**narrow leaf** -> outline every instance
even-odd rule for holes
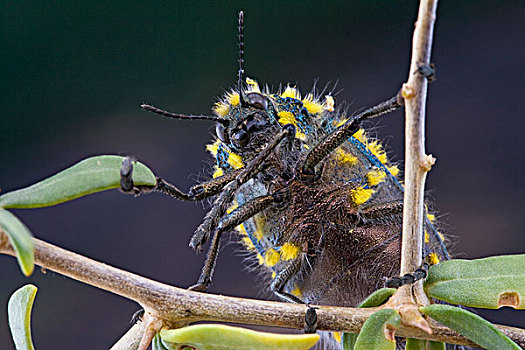
[[[396,343],[394,335],[395,328],[396,328],[400,321],[400,317],[396,310],[390,309],[382,309],[372,314],[365,322],[357,338],[354,349],[357,350],[366,350],[370,349],[383,350],[394,350],[396,347]]]
[[[438,304],[434,304],[420,308],[421,312],[429,316],[440,323],[450,328],[471,340],[483,348],[490,350],[520,350],[521,348],[492,324],[479,316],[460,308],[448,305]]]
[[[259,332],[243,328],[216,324],[200,324],[177,329],[167,330],[161,330],[160,335],[164,342],[174,343],[203,350],[251,349],[256,350],[270,349],[289,350],[306,350],[313,346],[319,339],[319,335],[315,334],[294,335],[269,333]]]
[[[395,293],[396,289],[392,288],[383,288],[375,291],[366,298],[358,307],[361,308],[365,308],[376,307],[381,305],[391,296]],[[357,333],[343,333],[342,340],[342,350],[353,350],[357,339]]]
[[[31,275],[34,269],[34,245],[31,232],[29,230],[18,218],[8,211],[0,208],[0,228],[6,233],[9,238],[10,243],[16,254],[17,260],[22,271],[27,276]]]
[[[124,157],[118,156],[106,155],[88,158],[40,182],[25,188],[6,193],[0,196],[0,207],[9,208],[34,208],[50,206],[61,203],[93,193],[120,187],[120,168]],[[146,166],[139,162],[134,161],[133,180],[135,185],[140,186],[155,186],[156,182],[155,175]]]
[[[34,285],[28,284],[15,291],[11,296],[8,303],[8,313],[9,325],[14,343],[17,350],[34,350],[34,348],[31,337],[31,329],[30,325],[31,313],[32,308],[37,289]]]
[[[446,350],[446,346],[445,343],[441,342],[433,341],[428,341],[428,350]]]
[[[343,350],[354,350],[358,335],[357,333],[343,333],[342,338],[342,342],[341,340]]]
[[[151,344],[152,350],[169,350],[169,349],[165,347],[161,340],[160,334],[158,332],[154,337]]]
[[[396,289],[392,288],[384,288],[377,290],[367,297],[358,307],[360,308],[364,308],[377,307],[381,305],[390,297],[395,293]]]
[[[424,340],[419,339],[407,338],[406,341],[405,350],[426,350],[426,341]]]
[[[429,276],[425,283],[425,290],[430,297],[452,303],[472,307],[495,309],[505,306],[521,309],[525,309],[525,268],[525,254],[517,255],[498,256],[473,260],[460,260],[460,259],[445,261],[431,267],[429,271]]]

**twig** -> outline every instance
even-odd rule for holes
[[[403,219],[402,250],[401,255],[401,275],[415,271],[422,263],[422,250],[423,242],[422,238],[424,215],[424,186],[426,175],[433,163],[433,158],[425,154],[424,142],[425,108],[428,82],[426,77],[419,73],[421,66],[429,65],[432,42],[433,30],[436,14],[437,0],[421,0],[417,20],[415,27],[412,48],[411,66],[408,81],[402,86],[402,95],[405,100],[406,121],[405,128],[405,185]],[[421,282],[415,284],[415,290],[419,289],[418,295],[424,295]]]
[[[93,286],[106,290],[135,301],[142,305],[148,313],[162,320],[165,327],[178,327],[198,321],[215,321],[303,329],[304,323],[305,305],[246,299],[194,292],[171,286],[136,275],[93,260],[34,238],[35,246],[35,262],[40,266]],[[376,309],[372,308],[364,309],[320,306],[318,310],[318,330],[358,332],[364,322]],[[433,334],[429,335],[418,329],[402,326],[395,333],[399,336],[426,339],[474,346],[472,342],[445,327],[432,325]],[[503,326],[497,326],[521,346],[525,346],[525,330]],[[0,253],[15,255],[6,234],[0,230]],[[138,330],[138,326],[134,326],[134,331]]]

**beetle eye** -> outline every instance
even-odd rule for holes
[[[244,130],[243,129],[239,129],[232,134],[232,140],[234,144],[240,147],[245,147],[248,142],[249,138],[249,134]]]
[[[245,123],[245,127],[248,132],[261,129],[263,127],[267,124],[267,120],[266,117],[261,113],[257,112],[249,116]]]
[[[259,109],[266,110],[268,107],[269,102],[267,97],[266,97],[259,93],[254,92],[247,94],[247,97],[250,105],[254,107]]]
[[[228,133],[223,124],[219,123],[217,123],[216,126],[216,134],[220,141],[224,142],[225,143],[229,143]]]

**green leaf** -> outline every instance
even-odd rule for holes
[[[396,289],[392,288],[384,288],[377,290],[367,297],[358,307],[361,308],[365,308],[376,307],[381,305],[390,297],[395,293]],[[353,350],[357,339],[357,333],[343,333],[342,338],[342,350]]]
[[[357,340],[358,334],[356,333],[343,333],[342,336],[342,342],[341,340],[342,348],[344,350],[353,350],[355,346],[355,344]]]
[[[426,341],[424,340],[419,339],[407,338],[406,341],[405,350],[426,350]]]
[[[0,196],[0,207],[9,208],[34,208],[50,206],[61,203],[93,193],[120,187],[120,168],[124,157],[118,156],[106,155],[88,158],[40,182],[25,188],[6,193]],[[155,186],[156,182],[155,175],[146,166],[139,162],[134,161],[133,180],[135,185],[140,186]]]
[[[395,350],[396,346],[396,342],[394,336],[394,331],[400,321],[400,317],[396,310],[390,309],[382,309],[372,314],[365,322],[357,338],[354,349],[357,350],[366,350],[370,349],[381,350]]]
[[[154,337],[151,344],[152,348],[152,350],[169,350],[169,349],[165,347],[161,340],[160,333],[157,333]]]
[[[31,312],[34,300],[37,290],[36,286],[28,284],[15,291],[11,296],[8,303],[8,315],[9,325],[14,343],[17,350],[34,350],[34,348],[31,337],[31,329],[30,324]]]
[[[445,261],[431,267],[429,271],[429,275],[424,285],[428,296],[437,299],[453,304],[457,304],[472,307],[495,309],[504,306],[508,306],[518,309],[525,309],[525,268],[525,254],[517,255],[498,256],[473,260],[460,260],[460,259]]]
[[[31,233],[29,230],[18,218],[8,211],[0,208],[0,227],[8,236],[11,245],[14,249],[20,267],[25,276],[31,275],[34,269],[34,244]]]
[[[381,305],[389,298],[395,293],[396,289],[392,288],[384,288],[377,290],[367,297],[358,307],[360,308],[364,308],[377,307]]]
[[[315,334],[292,335],[286,334],[278,334],[259,332],[243,328],[216,324],[200,324],[177,329],[167,330],[161,330],[160,335],[163,341],[173,343],[194,347],[200,350],[220,350],[243,349],[264,350],[262,349],[297,350],[308,349],[314,345],[319,339],[319,335]]]
[[[445,343],[441,342],[433,341],[428,341],[428,349],[426,350],[446,350],[446,346]]]
[[[460,308],[448,305],[434,304],[420,308],[421,312],[429,316],[440,323],[450,328],[471,340],[483,348],[490,350],[520,350],[521,348],[492,324],[479,316]]]

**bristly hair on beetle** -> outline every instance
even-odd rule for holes
[[[244,77],[244,13],[239,12],[239,65],[237,86],[214,105],[212,116],[195,116],[172,113],[149,105],[141,106],[146,110],[176,119],[208,119],[216,122],[216,140],[206,147],[216,161],[212,179],[194,186],[186,193],[159,177],[154,190],[181,200],[197,201],[213,197],[213,204],[191,239],[190,246],[199,251],[210,240],[207,258],[200,277],[191,290],[204,291],[210,285],[219,250],[221,234],[235,229],[244,246],[267,272],[269,288],[282,300],[299,303],[344,306],[355,306],[372,292],[383,285],[386,279],[397,275],[399,269],[403,203],[403,188],[396,165],[391,164],[381,143],[367,135],[362,126],[363,121],[397,110],[403,106],[397,95],[356,115],[349,115],[337,106],[332,95],[321,96],[314,91],[302,96],[297,88],[289,85],[277,92],[261,89],[254,79]],[[425,221],[425,237],[424,256],[430,265],[449,258],[443,237],[433,225],[434,215],[427,213]],[[423,269],[412,276],[396,281],[401,283],[426,276]],[[139,193],[140,189],[127,185],[125,191]]]

